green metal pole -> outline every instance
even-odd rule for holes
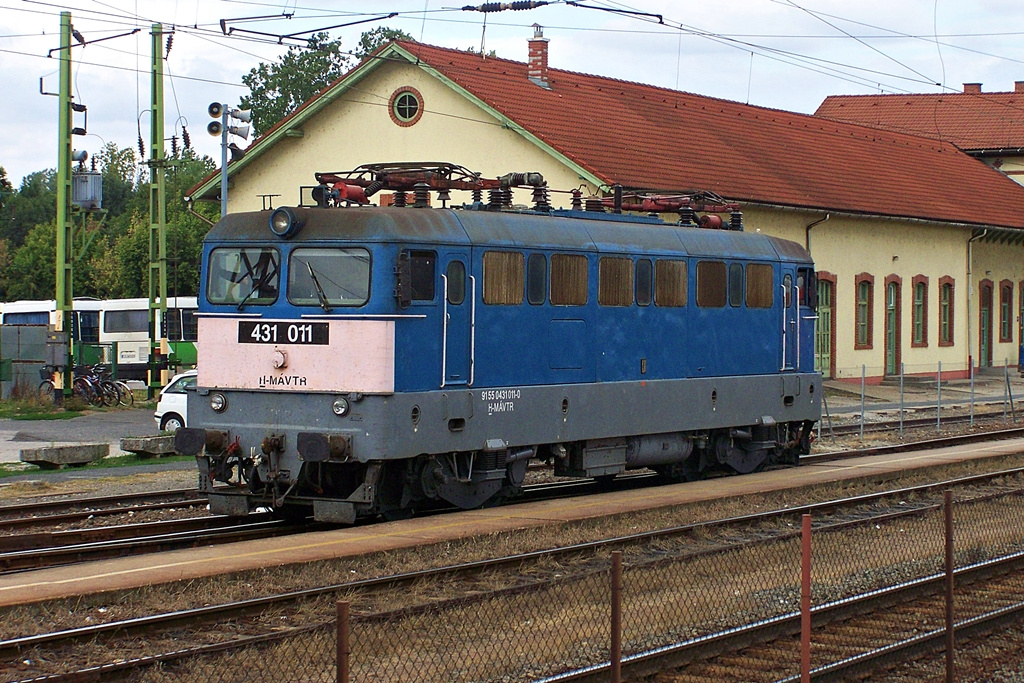
[[[152,24],[151,107],[150,202],[149,279],[149,321],[150,341],[148,397],[153,398],[162,385],[161,367],[158,363],[166,347],[160,322],[166,315],[167,305],[166,204],[166,185],[164,145],[163,100],[163,33],[161,24]]]
[[[73,227],[71,216],[72,90],[71,47],[72,26],[70,12],[61,12],[61,32],[59,78],[59,112],[56,217],[56,331],[63,334],[67,343],[61,392],[64,398],[71,397],[73,371],[72,342],[73,271],[72,267]]]

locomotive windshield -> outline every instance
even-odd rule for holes
[[[207,299],[213,304],[236,304],[240,310],[247,305],[268,305],[277,300],[279,289],[280,255],[276,248],[268,247],[251,247],[247,248],[225,247],[215,249],[211,252],[209,260],[207,291]]]
[[[370,254],[365,248],[296,248],[290,253],[287,295],[288,301],[295,305],[318,305],[326,311],[335,306],[361,306],[369,299],[370,271]]]

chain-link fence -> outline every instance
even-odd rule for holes
[[[151,670],[144,680],[238,681],[270,679],[292,681],[353,681],[359,683],[413,683],[425,681],[514,683],[550,679],[570,671],[595,670],[607,673],[613,654],[613,583],[608,562],[597,558],[580,570],[536,578],[520,576],[503,589],[460,592],[457,583],[447,587],[446,596],[392,611],[346,617],[249,644],[249,648],[198,658],[172,671]],[[798,638],[801,613],[802,540],[800,527],[791,521],[774,527],[733,530],[728,537],[695,539],[692,547],[628,549],[621,580],[621,654],[624,662],[739,635],[745,646],[746,681],[799,679],[802,661]],[[818,671],[898,642],[934,635],[931,652],[918,658],[929,676],[942,678],[944,668],[946,513],[943,504],[907,499],[881,516],[823,522],[813,531],[810,560],[810,667]],[[958,502],[953,508],[953,560],[958,570],[953,615],[963,633],[983,616],[1023,600],[1024,576],[996,560],[1024,552],[1024,495],[1000,493]],[[1000,657],[997,641],[976,638],[962,643],[964,661],[953,680],[979,680],[974,659]],[[785,637],[760,651],[747,638],[749,628],[776,623]],[[916,589],[911,602],[901,597],[885,608],[887,598],[902,586]],[[988,567],[979,579],[967,572]],[[871,616],[860,623],[855,617],[862,612]]]

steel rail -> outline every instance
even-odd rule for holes
[[[51,501],[0,505],[0,519],[10,514],[25,516],[39,515],[35,518],[45,522],[52,517],[44,516],[48,513],[66,514],[68,510],[87,510],[86,515],[106,512],[107,508],[111,508],[111,514],[127,511],[127,507],[117,508],[116,505],[141,505],[168,502],[193,503],[206,502],[206,496],[195,489],[176,489],[172,490],[144,493],[136,493],[87,498],[74,498]],[[8,524],[9,520],[3,518],[3,524]]]
[[[0,536],[0,558],[4,553],[64,547],[93,543],[136,539],[167,534],[192,532],[220,528],[233,523],[237,524],[267,521],[272,518],[271,513],[253,513],[244,518],[233,518],[220,515],[156,521],[56,531],[50,531],[4,536]]]
[[[221,544],[257,538],[265,538],[302,531],[305,527],[289,526],[282,520],[275,520],[251,522],[244,517],[242,523],[187,532],[165,533],[155,536],[112,541],[101,541],[77,544],[55,548],[46,548],[0,553],[0,567],[3,573],[19,570],[35,569],[79,562],[122,557],[140,552],[154,552],[213,544]]]

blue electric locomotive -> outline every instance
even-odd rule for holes
[[[198,400],[190,401],[188,425],[175,435],[178,452],[197,456],[201,483],[214,512],[241,515],[259,507],[346,524],[367,516],[397,516],[445,502],[468,509],[517,493],[531,459],[551,462],[557,475],[608,479],[629,469],[652,468],[667,477],[690,480],[715,467],[746,473],[777,462],[794,463],[809,450],[811,427],[820,418],[821,378],[813,369],[814,267],[804,248],[790,241],[742,231],[738,214],[720,230],[666,223],[656,218],[603,212],[600,202],[588,202],[588,210],[550,210],[543,181],[535,174],[509,176],[495,185],[473,177],[461,185],[435,172],[374,168],[370,175],[320,177],[308,206],[227,215],[209,232],[204,245],[199,305]],[[490,189],[492,199],[453,209],[428,208],[429,191],[450,188]],[[343,206],[389,186],[403,205],[409,188],[417,194],[413,205],[388,207]],[[508,211],[511,185],[525,182],[534,187],[538,207]],[[687,224],[699,203],[675,202]]]

